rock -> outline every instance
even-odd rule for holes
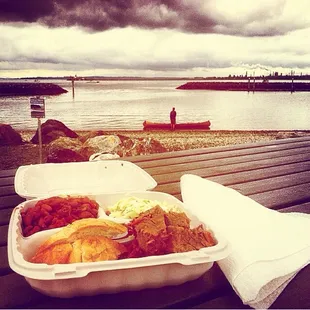
[[[58,163],[72,162],[76,162],[87,161],[89,158],[82,155],[81,150],[83,144],[77,139],[65,137],[59,137],[59,138],[50,143],[47,148],[47,162]]]
[[[82,147],[83,143],[77,139],[73,138],[64,137],[60,137],[50,143],[47,148],[48,153],[57,151],[63,149],[70,149],[79,153]]]
[[[46,122],[41,125],[42,139],[42,143],[45,144],[49,143],[55,140],[59,137],[64,137],[77,138],[78,136],[75,132],[70,129],[61,122],[56,120],[49,119]],[[31,140],[32,143],[37,144],[39,143],[38,138],[38,129],[35,134]]]
[[[18,145],[23,143],[21,135],[12,128],[12,126],[5,124],[0,124],[0,146],[9,145]]]
[[[83,145],[81,152],[83,156],[87,156],[89,158],[92,154],[97,153],[108,153],[113,154],[116,147],[121,144],[121,140],[117,136],[113,135],[108,135],[110,136],[98,136],[88,139]]]
[[[158,141],[151,138],[141,139],[143,138],[135,139],[131,139],[128,137],[122,136],[123,143],[118,136],[112,135],[108,136],[97,136],[90,138],[83,144],[79,139],[64,137],[60,137],[49,144],[47,148],[47,162],[58,162],[56,163],[74,161],[88,161],[112,159],[127,156],[145,155],[147,154],[158,153],[168,151]]]
[[[0,85],[0,93],[3,97],[3,95],[10,96],[22,96],[45,95],[58,95],[64,93],[69,92],[58,85],[53,83],[40,83],[34,82],[36,83],[29,82],[25,83],[19,82],[9,83],[11,82],[2,82]]]
[[[126,139],[121,145],[117,147],[116,152],[116,153],[122,157],[127,156],[145,155],[149,154],[166,152],[167,150],[160,142],[152,138],[141,138],[137,139]]]
[[[144,155],[148,154],[166,152],[167,150],[160,142],[151,138],[144,138],[132,139],[123,135],[119,136],[112,135],[108,136],[97,136],[93,138],[88,139],[83,145],[81,153],[84,157],[94,158],[96,154],[106,155],[99,158],[102,159],[112,158],[110,157],[116,158],[116,154],[120,157],[129,156]]]
[[[104,133],[102,130],[97,130],[99,131],[91,131],[81,136],[79,136],[79,140],[83,143],[85,143],[88,139],[93,138],[97,136],[101,136],[105,134]]]
[[[88,160],[83,157],[83,156],[76,152],[72,150],[68,149],[62,149],[48,154],[47,159],[47,163],[57,163],[76,162],[83,162]]]
[[[125,136],[123,135],[119,134],[117,135],[121,141],[121,143],[125,143],[123,142],[127,141],[132,139],[127,136]]]

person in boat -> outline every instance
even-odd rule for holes
[[[175,130],[176,120],[176,116],[177,114],[175,110],[175,107],[173,107],[170,113],[170,120],[171,126],[171,130]]]

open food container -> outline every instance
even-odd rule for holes
[[[119,160],[103,160],[105,161],[83,162],[35,164],[37,165],[20,166],[16,172],[14,183],[16,193],[20,196],[29,199],[43,197],[60,194],[98,194],[119,191],[125,191],[149,190],[155,188],[157,184],[153,178],[141,168],[131,162]]]
[[[20,168],[20,172],[16,177],[16,187],[23,196],[29,198],[38,194],[38,198],[28,200],[20,204],[14,209],[10,220],[8,238],[8,255],[10,267],[19,274],[23,275],[29,284],[35,289],[50,296],[65,297],[111,293],[128,290],[138,290],[148,288],[157,288],[169,285],[178,285],[191,280],[197,279],[212,267],[214,262],[227,257],[230,251],[229,244],[215,231],[207,223],[200,219],[204,208],[192,210],[190,205],[186,205],[173,196],[162,192],[151,191],[156,185],[155,180],[139,167],[129,162],[116,160],[112,161],[62,164],[40,165]],[[99,206],[97,218],[126,224],[132,220],[110,215],[107,209],[117,202],[132,197],[139,199],[154,201],[161,203],[165,206],[172,206],[185,213],[190,220],[191,229],[202,224],[207,229],[211,229],[216,245],[186,252],[124,259],[49,265],[44,263],[33,263],[29,261],[40,245],[52,235],[61,230],[61,228],[56,228],[39,231],[29,236],[24,235],[22,225],[22,212],[35,206],[38,201],[60,194],[67,195],[81,195],[97,202]],[[47,190],[44,196],[44,189],[39,183],[37,189],[35,185],[43,175],[47,176],[44,183]],[[86,182],[87,186],[86,191],[82,186],[84,182],[76,182],[77,176]],[[91,184],[94,184],[94,192],[91,193]],[[56,179],[62,179],[59,183]],[[100,183],[96,177],[100,178]],[[64,185],[60,189],[59,185]]]

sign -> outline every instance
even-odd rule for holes
[[[35,97],[34,98],[30,98],[30,102],[31,116],[33,118],[45,118],[45,101],[43,98]]]

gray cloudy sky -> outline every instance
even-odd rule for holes
[[[60,0],[0,0],[0,77],[83,75],[133,76],[221,76],[231,74],[254,74],[268,74],[277,70],[287,75],[292,69],[297,73],[310,74],[310,0],[262,0],[258,1],[240,0]]]

